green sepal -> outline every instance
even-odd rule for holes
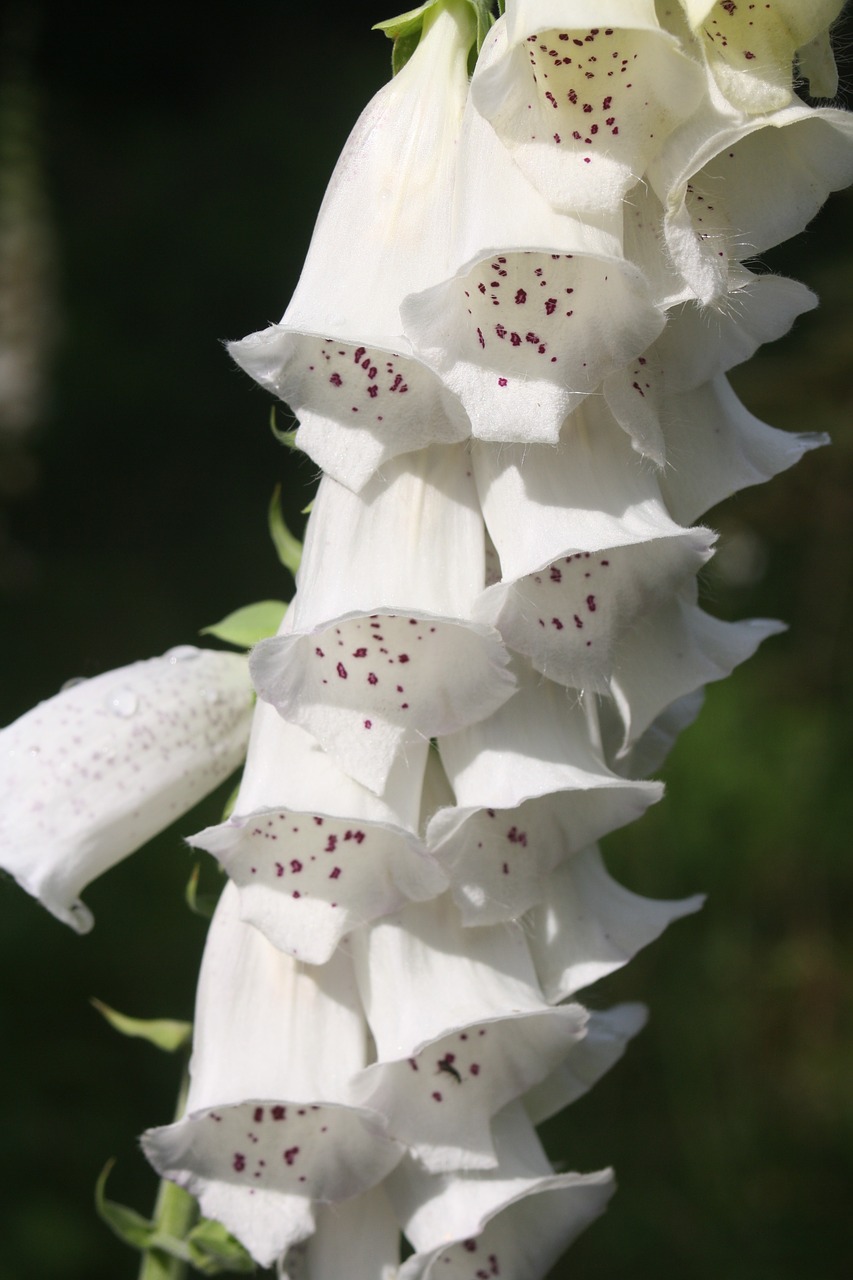
[[[218,895],[199,891],[199,884],[201,869],[200,864],[195,864],[185,890],[185,900],[190,910],[195,914],[208,920],[212,918],[218,901]],[[231,808],[233,808],[233,801],[236,797],[236,789],[234,794],[230,799]],[[227,818],[229,812],[227,806],[223,821]]]
[[[287,527],[281,511],[280,501],[281,485],[276,485],[268,511],[268,528],[280,562],[295,577],[301,561],[302,551],[302,543],[290,531]]]
[[[426,0],[422,5],[398,16],[375,24],[372,29],[381,31],[393,41],[392,56],[392,74],[397,75],[413,55],[423,35],[426,15],[438,5],[444,5],[447,0]],[[476,39],[469,61],[469,71],[473,70],[476,57],[493,22],[492,0],[463,0],[472,10],[476,25]]]
[[[220,621],[204,628],[200,631],[200,635],[211,635],[220,640],[241,648],[249,649],[260,640],[276,634],[287,609],[287,604],[277,600],[265,600],[239,608]]]
[[[252,1273],[256,1268],[250,1255],[222,1224],[214,1220],[202,1218],[186,1237],[186,1244],[192,1265],[202,1274],[213,1275],[224,1273]]]
[[[296,441],[296,437],[297,433],[296,429],[284,430],[278,427],[276,420],[276,407],[274,404],[271,409],[270,418],[270,426],[272,433],[277,441],[286,447],[294,450],[298,448]]]
[[[131,1247],[141,1250],[147,1250],[157,1233],[156,1225],[131,1208],[107,1199],[105,1195],[106,1182],[115,1163],[115,1159],[110,1159],[98,1177],[95,1188],[95,1207],[99,1216],[119,1238]]]
[[[190,1041],[192,1030],[192,1023],[170,1019],[137,1019],[120,1013],[96,998],[92,998],[91,1003],[114,1029],[123,1035],[143,1039],[165,1052],[174,1052],[186,1046]]]

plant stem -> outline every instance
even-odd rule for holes
[[[169,1180],[161,1179],[152,1219],[164,1234],[183,1240],[191,1228],[198,1214],[197,1201],[185,1190]],[[154,1247],[143,1253],[138,1280],[183,1280],[187,1273],[187,1262]],[[183,1117],[188,1087],[188,1072],[184,1067],[175,1113],[175,1120]]]

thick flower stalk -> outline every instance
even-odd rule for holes
[[[332,176],[300,283],[280,322],[229,347],[238,364],[290,404],[300,421],[295,442],[324,470],[308,523],[296,594],[277,632],[256,644],[248,664],[257,699],[245,772],[230,816],[191,838],[229,877],[210,932],[199,985],[190,1088],[183,1117],[142,1139],[154,1168],[193,1192],[263,1266],[277,1260],[282,1280],[467,1280],[492,1276],[536,1280],[609,1201],[612,1171],[554,1173],[534,1128],[580,1096],[619,1059],[647,1016],[640,1005],[588,1010],[582,990],[627,962],[702,898],[660,903],[633,895],[610,878],[595,843],[662,798],[652,774],[700,707],[705,684],[725,677],[781,626],[770,619],[723,623],[700,606],[699,576],[717,536],[698,522],[717,502],[790,466],[824,437],[787,435],[758,420],[738,400],[725,375],[816,303],[804,286],[750,270],[753,256],[800,231],[829,192],[853,180],[853,125],[845,113],[797,99],[791,66],[798,55],[815,88],[831,83],[826,30],[840,7],[832,0],[752,6],[703,0],[510,0],[494,22],[481,0],[432,0],[390,26],[412,56],[363,113]],[[79,758],[67,807],[72,854],[22,846],[4,862],[56,912],[67,916],[83,883],[138,843],[137,811],[113,810],[125,776],[81,809]],[[51,714],[54,794],[63,795],[67,714],[89,716],[88,736],[137,709],[108,679],[100,703],[73,689]],[[43,841],[62,825],[44,826],[31,758],[37,744],[27,717],[5,732],[15,764],[9,787],[28,796],[14,818]],[[227,720],[202,723],[224,774],[245,731],[246,689],[241,660],[210,656],[230,681]],[[180,799],[157,805],[158,820],[197,794],[182,757],[163,766],[181,777]],[[200,658],[180,665],[192,701]],[[401,1234],[414,1250],[401,1264]]]

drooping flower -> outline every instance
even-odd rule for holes
[[[445,0],[426,9],[421,42],[405,67],[375,95],[355,126],[329,184],[299,283],[281,322],[229,346],[230,354],[249,374],[289,403],[299,417],[298,444],[328,474],[358,490],[388,458],[438,441],[451,442],[468,436],[468,422],[457,400],[413,353],[400,321],[399,307],[404,294],[421,289],[446,275],[457,139],[467,91],[467,58],[474,36],[473,12],[466,0]]]
[[[643,351],[662,331],[665,322],[642,270],[623,254],[621,209],[600,207],[577,216],[560,214],[529,184],[490,126],[468,100],[460,139],[455,220],[449,271],[432,286],[410,294],[400,307],[405,330],[420,358],[436,371],[465,407],[474,437],[494,441],[556,442],[564,418],[598,387],[604,377]],[[489,202],[480,197],[486,188],[492,193]]]
[[[403,1149],[381,1133],[381,1124],[371,1112],[349,1105],[348,1080],[367,1061],[367,1029],[354,988],[350,966],[342,953],[323,967],[308,970],[270,944],[256,928],[240,921],[238,889],[227,883],[207,938],[197,994],[193,1052],[185,1116],[172,1125],[147,1131],[141,1142],[148,1158],[160,1174],[180,1183],[199,1199],[203,1213],[224,1223],[262,1265],[270,1265],[278,1255],[314,1232],[313,1203],[330,1203],[353,1196],[379,1182],[399,1160]]]
[[[472,103],[492,124],[525,175],[558,210],[567,214],[616,208],[641,175],[669,132],[696,108],[703,92],[702,73],[676,39],[660,25],[653,0],[616,0],[568,6],[560,0],[508,0],[505,19],[496,23],[483,47],[471,88]]]
[[[305,731],[286,721],[268,703],[258,702],[245,770],[231,818],[192,837],[190,843],[215,855],[240,890],[240,917],[258,927],[276,947],[309,964],[328,962],[343,937],[374,918],[391,913],[410,901],[434,897],[447,887],[447,879],[418,836],[426,742],[409,744],[406,753],[395,761],[382,796],[375,795],[349,777]]]
[[[56,916],[82,933],[92,928],[93,917],[78,896],[91,881],[152,838],[226,779],[240,764],[246,751],[253,700],[245,657],[181,645],[163,656],[74,683],[0,731],[0,865]]]
[[[350,776],[375,792],[383,792],[395,761],[410,745],[452,732],[491,713],[511,696],[516,685],[506,666],[508,656],[496,629],[473,618],[473,606],[485,580],[484,530],[468,459],[460,447],[434,447],[392,461],[357,495],[327,476],[322,480],[309,523],[295,597],[278,636],[258,644],[250,659],[251,672],[260,696],[316,738]]]
[[[610,771],[591,737],[589,715],[577,696],[528,672],[516,697],[488,719],[439,740],[438,747],[456,803],[439,807],[430,820],[427,832],[428,844],[447,871],[456,904],[466,925],[481,925],[516,919],[551,893],[553,869],[595,839],[635,819],[663,795],[660,783],[627,781]]]

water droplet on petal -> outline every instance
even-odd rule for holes
[[[194,646],[190,645],[180,645],[169,649],[164,656],[170,663],[175,664],[181,662],[189,661],[199,658],[200,650]]]
[[[112,691],[107,698],[107,707],[113,714],[122,718],[129,718],[134,715],[137,710],[139,703],[138,697],[131,689],[124,687]]]

